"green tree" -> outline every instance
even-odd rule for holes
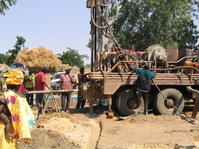
[[[18,36],[16,37],[17,39],[13,49],[9,50],[8,50],[7,54],[9,55],[7,62],[8,65],[12,64],[16,58],[16,57],[18,53],[21,49],[25,49],[25,45],[26,39],[25,38],[21,36]]]
[[[86,59],[89,57],[86,55],[80,55],[77,50],[71,48],[67,48],[68,50],[68,51],[61,53],[63,54],[58,54],[58,58],[62,61],[63,64],[69,64],[71,66],[75,66],[79,67],[79,68],[84,66],[84,59]]]
[[[0,14],[5,14],[5,11],[9,9],[9,7],[10,7],[16,4],[17,0],[0,0]]]
[[[0,64],[6,63],[8,58],[8,55],[4,54],[0,54]]]
[[[152,44],[156,44],[159,43],[165,46],[177,46],[183,48],[192,48],[196,43],[199,36],[197,29],[196,31],[196,26],[193,21],[193,16],[197,16],[196,9],[199,5],[199,2],[196,0],[126,0],[121,2],[120,16],[117,22],[113,25],[114,34],[124,48],[126,48],[130,45],[135,45],[138,50],[143,50]]]

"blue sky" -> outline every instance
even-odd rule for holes
[[[39,46],[43,46],[50,49],[56,53],[62,53],[67,47],[71,47],[79,50],[80,53],[90,55],[90,50],[86,46],[90,37],[90,23],[89,25],[90,17],[90,11],[86,7],[86,0],[31,0],[18,0],[18,3],[7,11],[5,15],[6,16],[0,15],[0,53],[5,53],[7,50],[12,48],[16,40],[16,36],[23,36],[26,40],[26,47],[31,48]]]
[[[66,51],[66,47],[71,47],[75,49],[78,49],[80,54],[85,54],[90,55],[90,50],[86,46],[90,37],[90,23],[89,25],[90,17],[90,11],[86,7],[86,0],[55,0],[37,0],[18,0],[18,3],[7,11],[5,16],[0,15],[0,53],[5,53],[7,50],[12,48],[16,40],[16,36],[23,36],[26,40],[26,47],[31,48],[39,46],[43,46],[53,51],[57,54]],[[195,20],[199,27],[199,21]]]

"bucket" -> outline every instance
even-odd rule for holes
[[[100,103],[102,106],[107,106],[108,105],[108,101],[105,99],[106,100],[101,100]]]

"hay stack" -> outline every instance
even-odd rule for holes
[[[24,64],[33,69],[44,69],[50,72],[54,72],[58,70],[59,66],[63,64],[62,63],[52,51],[47,49],[43,47],[38,47],[31,49],[27,49],[23,50],[20,52],[18,54],[15,61],[16,63],[20,63]]]

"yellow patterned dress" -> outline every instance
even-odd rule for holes
[[[20,95],[13,91],[9,90],[6,92],[4,92],[4,95],[7,102],[7,105],[9,109],[11,114],[12,126],[11,133],[13,133],[16,137],[16,139],[6,139],[5,137],[4,130],[4,126],[1,122],[0,125],[0,149],[16,149],[16,145],[17,139],[22,139],[25,141],[31,140],[30,127],[35,124],[34,117],[32,111],[27,102],[25,97],[20,96]]]

